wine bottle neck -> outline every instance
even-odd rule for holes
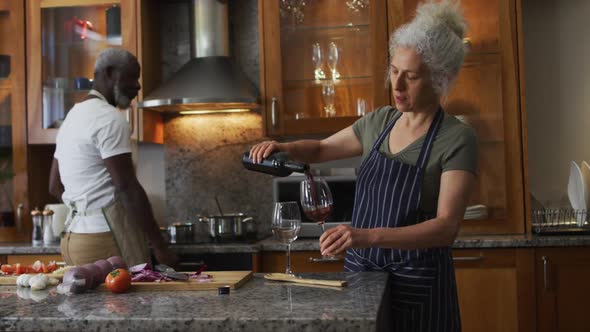
[[[294,172],[300,173],[304,173],[308,171],[309,169],[309,165],[307,164],[295,162],[287,162],[283,165],[287,168],[293,171]]]

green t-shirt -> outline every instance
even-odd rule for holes
[[[443,121],[434,141],[427,164],[423,179],[421,201],[420,207],[425,214],[435,214],[437,210],[441,174],[446,171],[453,170],[464,170],[477,174],[478,164],[477,138],[475,130],[470,126],[460,121],[453,116],[445,113]],[[362,160],[364,161],[369,155],[374,144],[385,128],[399,113],[396,109],[388,106],[379,108],[356,121],[353,125],[353,129],[363,148]],[[427,134],[425,134],[398,153],[394,154],[390,153],[389,144],[389,132],[379,149],[382,154],[389,158],[408,164],[415,165]]]

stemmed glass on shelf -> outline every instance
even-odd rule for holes
[[[301,226],[301,219],[300,210],[297,202],[292,201],[290,202],[279,202],[275,203],[272,224],[272,232],[279,241],[287,245],[286,260],[286,267],[285,274],[290,275],[294,275],[291,269],[291,262],[290,257],[291,243],[297,239]]]
[[[337,80],[340,78],[340,74],[337,69],[338,59],[339,61],[339,52],[337,44],[334,42],[330,42],[328,46],[328,51],[326,59],[327,64],[331,72],[332,81],[333,80]]]
[[[318,223],[321,228],[322,234],[325,230],[325,220],[331,215],[333,207],[333,200],[331,191],[325,179],[321,177],[308,174],[306,179],[300,182],[300,199],[301,205],[306,216],[310,219]],[[339,260],[342,258],[335,256],[324,256],[318,261],[334,261]]]

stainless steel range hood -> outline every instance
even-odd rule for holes
[[[232,63],[229,56],[228,16],[227,1],[215,0],[193,0],[191,10],[191,51],[192,59],[162,85],[153,91],[140,103],[139,107],[166,112],[197,111],[216,111],[259,108],[258,92],[251,82],[246,78],[239,68]]]

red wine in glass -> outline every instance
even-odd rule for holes
[[[325,220],[331,215],[333,207],[333,201],[330,189],[325,179],[318,177],[314,178],[312,174],[307,170],[306,175],[307,178],[301,182],[300,195],[302,208],[306,216],[310,219],[318,223],[321,227],[323,233]]]

